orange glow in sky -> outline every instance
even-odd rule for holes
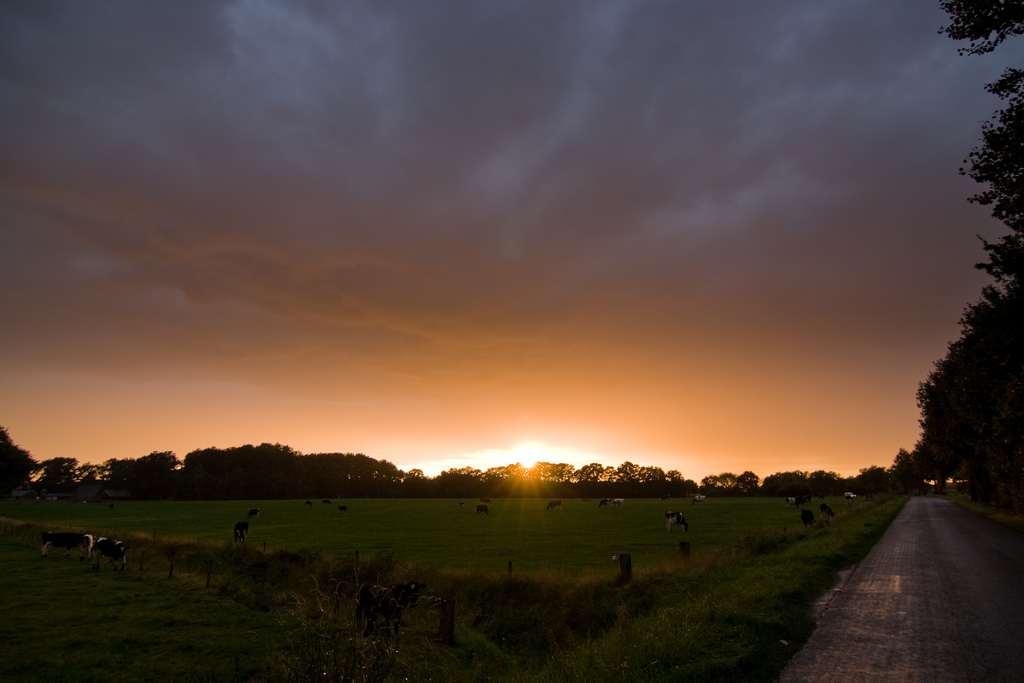
[[[0,9],[0,111],[6,132],[0,150],[0,425],[37,460],[71,456],[83,463],[271,441],[305,452],[358,452],[432,475],[449,468],[552,462],[654,465],[698,481],[707,474],[825,469],[849,476],[914,447],[919,432],[915,390],[958,333],[957,319],[986,281],[972,266],[984,256],[976,234],[994,238],[1000,226],[965,199],[978,189],[956,172],[998,102],[982,88],[1003,70],[995,60],[963,60],[938,29],[946,19],[936,3],[746,3],[742,12],[689,3],[495,3],[468,10],[440,0],[388,10],[342,4],[311,7],[268,0],[173,7],[4,4]]]

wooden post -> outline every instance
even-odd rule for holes
[[[451,599],[441,599],[441,605],[439,631],[439,640],[441,644],[449,646],[454,645],[455,605],[455,600]]]
[[[268,565],[264,570],[262,580],[261,592],[264,593],[266,592],[266,583],[269,569]]]
[[[508,563],[507,570],[510,575],[512,572],[512,561],[509,561]]]
[[[686,541],[679,541],[679,552],[681,560],[685,562],[689,562],[690,558],[691,550],[691,546],[690,542]]]
[[[619,554],[620,574],[620,581],[627,582],[631,580],[631,556],[628,554]]]
[[[139,569],[140,573],[143,569],[143,565],[145,557],[145,550],[143,550],[140,557]]]

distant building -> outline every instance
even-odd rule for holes
[[[74,501],[93,502],[119,500],[126,500],[131,499],[131,492],[124,490],[107,489],[103,484],[89,484],[87,485],[80,485],[77,489],[73,497]]]
[[[87,485],[79,485],[75,492],[74,497],[75,501],[99,501],[104,488],[102,484],[91,484]]]
[[[17,500],[38,500],[39,496],[35,490],[27,489],[18,489],[11,491],[10,498]]]

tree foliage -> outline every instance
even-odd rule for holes
[[[0,425],[0,490],[5,492],[11,490],[27,481],[31,475],[38,468],[38,463],[31,457],[30,453],[14,444],[5,428]]]
[[[939,4],[950,16],[953,22],[943,30],[948,36],[956,40],[971,40],[969,47],[960,49],[963,54],[981,54],[989,52],[1009,37],[1024,34],[1024,4],[1013,0],[944,0]]]
[[[962,172],[986,187],[969,201],[992,207],[992,215],[1010,230],[997,242],[983,241],[989,260],[977,266],[993,277],[994,283],[984,287],[980,301],[969,306],[960,320],[961,337],[950,344],[948,352],[919,387],[917,397],[921,413],[922,435],[912,455],[922,475],[944,485],[946,479],[962,468],[971,497],[978,501],[1024,510],[1024,292],[1024,70],[1009,67],[998,81],[986,87],[1006,104],[982,129],[982,145],[970,153]],[[1024,2],[961,0],[941,3],[953,21],[944,31],[952,38],[972,41],[963,54],[989,53],[1008,38],[1024,33]]]

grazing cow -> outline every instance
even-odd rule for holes
[[[805,527],[814,524],[814,516],[812,511],[808,509],[802,509],[800,517]]]
[[[42,532],[42,542],[41,555],[46,556],[50,546],[57,548],[64,548],[66,551],[66,557],[69,557],[72,549],[81,548],[82,552],[80,559],[83,560],[91,554],[93,545],[93,537],[88,534],[48,532]]]
[[[852,506],[852,501],[856,496],[856,494],[852,492],[845,492],[844,495],[846,501],[848,505],[848,507]]]
[[[480,504],[476,506],[476,513],[478,514],[482,513],[489,516],[489,507],[485,504]]]
[[[671,531],[672,526],[677,525],[684,527],[684,531],[688,531],[688,525],[682,513],[678,512],[665,512],[666,531]]]
[[[346,512],[347,510],[347,505],[339,505],[338,508],[339,512]]]
[[[671,498],[671,495],[667,494],[660,497],[663,502]]]
[[[706,495],[695,495],[691,502],[691,505],[699,503],[705,503],[707,499]]]
[[[234,540],[245,542],[249,529],[249,525],[247,521],[239,521],[234,527]]]
[[[331,504],[331,501],[328,499],[323,499],[322,502],[324,504]]]
[[[829,518],[834,517],[834,513],[830,506],[826,503],[820,503],[819,508],[820,512],[824,518]]]
[[[609,498],[603,498],[599,503],[599,508],[611,504],[611,499]]]
[[[120,562],[122,572],[126,564],[126,552],[130,547],[120,541],[104,538],[98,538],[94,544],[93,563],[93,568],[99,570],[100,556],[109,558],[115,571],[117,571],[117,563]]]
[[[624,499],[620,498],[616,498],[611,500],[611,505],[616,506],[620,506],[624,504]]]
[[[367,583],[360,587],[357,597],[356,619],[358,624],[363,625],[363,637],[371,635],[376,628],[378,619],[384,619],[386,635],[391,628],[398,635],[403,609],[417,606],[420,593],[427,585],[417,582],[386,586],[379,586]]]
[[[787,497],[785,500],[786,504],[790,506],[796,506],[797,504],[797,499],[794,497]]]
[[[306,500],[305,502],[305,506],[306,505],[312,506],[313,505],[312,501],[308,500]]]
[[[254,508],[249,510],[248,515],[248,519],[254,518],[258,518],[260,513],[260,509]]]
[[[483,503],[491,503],[491,499],[489,498],[480,498],[480,501]]]
[[[549,502],[546,507],[546,511],[554,509],[560,509],[562,504],[562,500],[555,500]]]
[[[460,501],[459,503],[459,507],[460,509],[464,509],[465,505],[464,501]]]

